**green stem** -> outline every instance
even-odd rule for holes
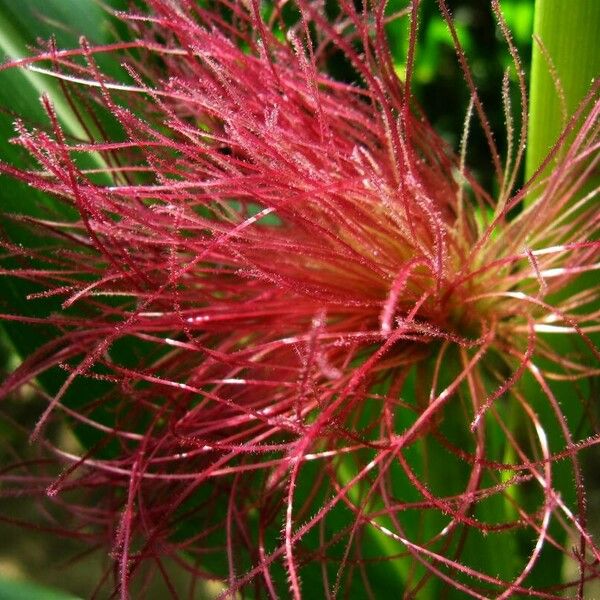
[[[537,0],[535,6],[534,37],[530,90],[529,130],[526,169],[527,179],[534,173],[556,141],[563,127],[564,120],[572,115],[588,90],[593,79],[600,75],[600,52],[597,47],[600,36],[600,0]]]
[[[531,72],[529,125],[525,179],[531,178],[557,141],[567,122],[573,115],[588,92],[593,81],[600,76],[600,52],[598,48],[600,37],[600,0],[535,0],[534,37]],[[546,570],[534,574],[530,582],[532,586],[548,584],[553,571],[561,572],[564,581],[567,570],[577,568],[573,559],[553,548],[544,549]],[[562,498],[573,507],[576,502],[576,491],[573,485],[573,475],[566,464],[553,466],[553,486],[561,491]],[[539,386],[529,379],[522,386],[524,395],[530,399],[543,422],[547,422],[546,412],[549,408],[542,405]],[[548,175],[564,155],[579,128],[575,126],[555,157],[545,168],[543,175]],[[567,356],[573,346],[561,336],[555,336],[549,343],[556,355]],[[569,423],[585,422],[583,415],[572,402],[566,409],[566,418]],[[568,298],[587,287],[578,279],[562,292]],[[567,544],[567,535],[553,524],[550,534],[560,544]],[[578,198],[598,184],[597,175],[592,175],[579,193]],[[558,399],[567,400],[569,392],[557,386]],[[549,429],[547,433],[549,439],[556,439],[560,432]],[[587,115],[582,115],[580,124]],[[507,452],[512,452],[507,444]],[[520,504],[528,500],[524,497]]]

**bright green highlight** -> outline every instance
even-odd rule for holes
[[[76,596],[62,592],[57,591],[27,582],[19,581],[15,581],[7,579],[0,579],[0,600],[79,600]]]

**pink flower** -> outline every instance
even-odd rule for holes
[[[224,598],[244,590],[259,597],[377,597],[380,573],[397,578],[397,594],[415,598],[450,585],[466,597],[562,596],[560,588],[531,589],[528,582],[546,548],[562,550],[580,564],[581,579],[571,583],[582,598],[585,579],[596,576],[600,552],[587,529],[579,452],[600,439],[577,437],[575,418],[585,416],[585,401],[567,409],[558,400],[565,381],[586,395],[586,380],[599,373],[599,351],[590,336],[598,330],[598,207],[588,183],[598,160],[598,85],[594,88],[549,157],[560,159],[546,179],[538,174],[520,190],[513,191],[527,136],[524,130],[503,166],[474,87],[465,133],[474,109],[487,134],[500,192],[494,197],[480,186],[411,104],[410,81],[417,22],[413,19],[406,82],[398,81],[385,37],[384,4],[360,12],[344,1],[335,21],[326,18],[322,5],[298,0],[292,26],[279,8],[263,21],[256,0],[206,8],[191,1],[146,0],[147,11],[121,15],[136,34],[135,41],[64,51],[53,47],[20,63],[58,78],[90,139],[75,139],[64,132],[47,97],[42,100],[49,118],[48,131],[17,122],[16,140],[38,163],[28,171],[0,162],[0,170],[60,199],[60,206],[43,218],[20,218],[41,240],[26,250],[6,240],[4,259],[18,258],[22,266],[2,273],[40,284],[39,296],[61,296],[63,309],[42,320],[56,329],[56,337],[26,359],[0,388],[4,396],[57,365],[64,371],[63,385],[52,393],[32,435],[63,467],[62,475],[39,474],[49,495],[64,508],[71,488],[84,490],[71,508],[73,530],[85,525],[111,549],[118,571],[116,587],[125,599],[132,579],[148,561],[169,582],[162,560],[167,556],[197,579],[219,580]],[[83,449],[75,456],[43,435],[50,419],[68,417]],[[334,81],[323,66],[333,51],[342,51],[360,78],[361,87]],[[122,54],[124,73],[119,81],[103,74],[95,61],[104,52]],[[100,379],[98,400],[82,405],[71,392],[74,381]],[[566,462],[575,481],[573,498],[555,483],[554,472]],[[516,563],[500,574],[493,553],[513,549]],[[577,126],[577,134],[568,147],[561,140]],[[5,314],[6,319],[35,323],[35,319]]]

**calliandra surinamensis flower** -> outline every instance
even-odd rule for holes
[[[30,231],[28,247],[4,237],[2,277],[35,283],[27,302],[56,297],[61,303],[43,319],[4,313],[2,319],[53,328],[54,334],[1,384],[4,396],[60,367],[60,386],[36,386],[48,403],[31,436],[60,469],[52,472],[46,462],[19,467],[9,485],[47,496],[71,516],[63,525],[110,549],[116,576],[103,584],[125,599],[136,579],[170,578],[162,562],[170,559],[196,579],[221,581],[222,597],[395,597],[438,598],[454,589],[460,598],[561,597],[565,587],[582,599],[586,581],[597,576],[600,551],[587,531],[580,451],[600,440],[585,428],[592,377],[599,374],[598,228],[600,216],[592,175],[598,164],[598,85],[591,90],[535,177],[516,190],[527,134],[509,123],[509,156],[501,158],[456,35],[457,50],[471,95],[459,157],[435,133],[411,98],[411,73],[416,46],[418,1],[396,17],[410,20],[410,41],[405,80],[398,79],[386,38],[387,6],[340,2],[337,11],[307,0],[260,8],[258,1],[198,3],[187,0],[148,0],[120,18],[130,26],[132,41],[62,50],[51,43],[34,57],[13,62],[3,68],[32,68],[58,80],[88,139],[74,137],[64,130],[48,96],[41,99],[49,120],[37,129],[17,119],[15,140],[35,160],[28,170],[0,162],[0,171],[58,199],[33,216],[6,213],[2,218]],[[467,170],[469,125],[483,127],[497,181],[495,193],[484,190]],[[532,587],[546,554],[559,551],[578,563],[580,575],[565,584]],[[45,434],[51,421],[68,419],[81,446],[80,455],[65,449]],[[327,62],[341,55],[356,74],[357,86],[328,76]],[[98,65],[105,53],[119,54],[121,77],[106,75]],[[94,402],[81,403],[72,390],[82,380],[99,390]],[[509,46],[514,51],[498,2],[491,5]],[[560,489],[555,473],[568,470],[571,489]],[[522,122],[526,124],[525,88],[516,54],[522,100]],[[493,561],[495,553],[515,554],[501,569]],[[439,6],[453,31],[445,0]]]

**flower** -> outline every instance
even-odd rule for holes
[[[53,44],[33,57],[8,65],[29,67],[58,79],[87,139],[73,137],[63,130],[49,97],[41,98],[50,127],[37,130],[18,120],[16,140],[38,164],[28,170],[0,163],[0,169],[61,201],[41,217],[6,216],[28,226],[36,239],[27,249],[5,241],[5,275],[40,285],[30,297],[60,297],[61,308],[40,321],[57,332],[6,379],[0,391],[5,396],[58,365],[65,374],[31,435],[64,467],[59,477],[40,473],[46,493],[63,507],[71,489],[82,489],[82,499],[70,508],[75,529],[85,526],[110,545],[118,573],[116,587],[125,599],[133,579],[149,561],[171,586],[163,561],[167,556],[196,578],[222,581],[223,598],[245,591],[258,597],[381,596],[379,577],[393,580],[405,597],[439,597],[442,584],[471,597],[560,596],[559,586],[530,588],[547,555],[560,550],[578,562],[581,576],[571,584],[582,598],[586,578],[595,577],[600,553],[586,526],[584,489],[578,453],[600,440],[575,435],[576,419],[585,417],[586,401],[563,408],[558,397],[564,381],[588,394],[587,380],[598,373],[599,350],[590,336],[598,330],[598,212],[590,182],[597,160],[598,86],[594,87],[548,158],[558,157],[558,167],[514,191],[527,136],[524,130],[503,165],[461,50],[457,48],[471,92],[461,156],[456,157],[412,104],[411,83],[418,2],[410,10],[411,34],[405,82],[398,80],[385,36],[385,3],[363,11],[343,2],[335,19],[320,4],[300,0],[262,12],[257,2],[205,6],[186,1],[147,0],[139,11],[120,15],[135,34],[132,41],[60,51]],[[479,115],[498,177],[498,195],[483,190],[465,167],[467,136],[473,110]],[[67,417],[82,449],[71,453],[44,435],[49,420]],[[357,74],[359,86],[328,77],[326,60],[341,52]],[[99,69],[98,58],[107,52],[123,54],[123,77],[116,80]],[[79,402],[72,388],[79,380],[98,381],[95,401]],[[554,482],[559,461],[568,463],[575,489]],[[494,551],[514,553],[514,560],[497,567]],[[6,313],[2,318],[36,324],[33,318]],[[498,4],[492,3],[509,42]],[[573,143],[562,141],[577,128]]]

